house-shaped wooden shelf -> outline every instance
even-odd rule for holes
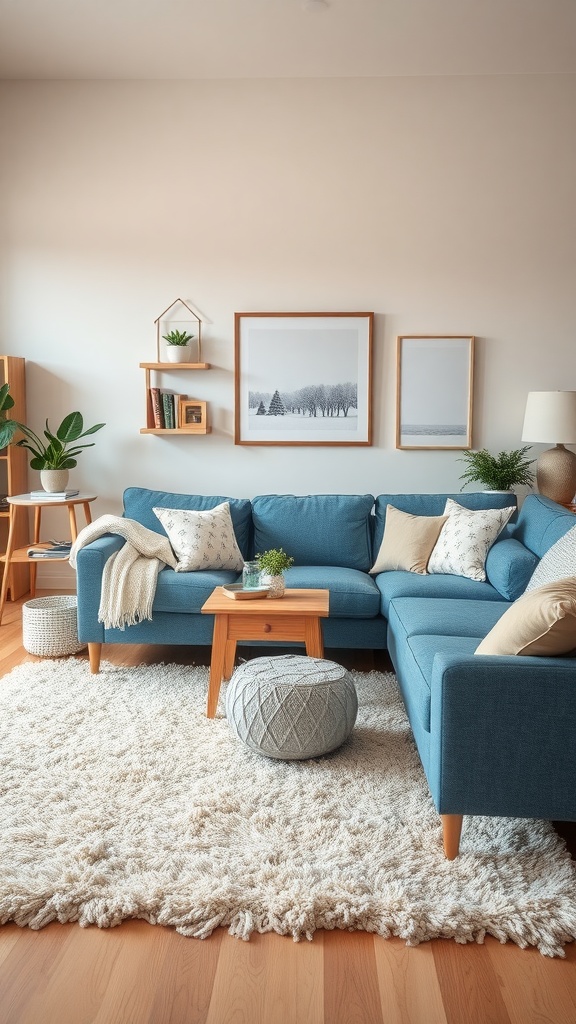
[[[201,337],[202,321],[195,311],[182,298],[176,298],[154,322],[156,326],[157,362],[141,362],[139,367],[145,369],[146,381],[146,426],[140,429],[140,433],[155,434],[206,434],[212,432],[207,420],[207,404],[198,399],[196,404],[202,409],[200,418],[196,419],[196,411],[190,411],[188,422],[181,420],[179,407],[174,409],[174,427],[158,426],[159,413],[154,411],[154,392],[159,390],[157,383],[152,377],[152,373],[165,372],[178,372],[184,370],[207,370],[211,368],[209,363],[202,362],[202,341]],[[196,340],[197,348],[197,362],[174,362],[161,360],[161,322],[166,319],[167,314],[180,303],[190,314],[197,328]],[[175,396],[187,405],[189,396]]]
[[[183,306],[190,313],[193,320],[197,326],[196,345],[197,351],[197,358],[195,362],[191,362],[184,364],[180,363],[175,365],[207,369],[209,364],[202,363],[202,320],[192,308],[182,298],[177,298],[164,310],[154,322],[156,326],[157,358],[157,365],[173,367],[175,364],[169,362],[167,363],[161,359],[161,324],[171,310],[179,304]]]

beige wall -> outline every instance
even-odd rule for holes
[[[461,468],[455,452],[402,452],[394,450],[396,334],[404,333],[477,335],[474,447],[518,447],[526,393],[532,389],[576,388],[575,287],[576,76],[343,80],[90,83],[5,83],[0,90],[2,122],[2,266],[1,349],[28,359],[29,422],[39,428],[47,415],[54,426],[66,411],[79,407],[88,421],[108,423],[73,474],[76,482],[101,494],[95,513],[119,511],[125,485],[250,496],[261,492],[458,490]],[[241,448],[233,445],[233,313],[256,310],[375,310],[374,445],[370,448]],[[138,434],[144,420],[144,374],[137,363],[155,358],[154,318],[179,294],[194,303],[204,317],[205,358],[215,370],[188,379],[183,391],[209,400],[214,433],[207,437],[166,439]]]

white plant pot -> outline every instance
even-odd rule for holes
[[[191,349],[190,345],[183,346],[173,345],[167,345],[166,348],[167,361],[175,363],[185,363],[189,362]]]
[[[45,469],[40,471],[40,478],[43,489],[49,493],[59,492],[65,490],[69,479],[69,470],[65,469]]]
[[[264,575],[262,578],[262,583],[270,587],[268,595],[269,598],[283,598],[285,591],[285,581],[283,575]]]

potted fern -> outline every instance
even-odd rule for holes
[[[519,449],[507,452],[503,451],[496,456],[492,455],[487,449],[476,451],[466,451],[458,461],[466,462],[466,469],[459,479],[464,481],[461,490],[467,484],[476,482],[484,484],[486,490],[495,491],[510,492],[516,486],[532,486],[534,479],[534,474],[530,467],[537,460],[525,458],[531,446],[525,446]]]
[[[255,556],[258,566],[263,575],[262,582],[270,586],[269,597],[276,598],[280,598],[284,595],[285,589],[284,571],[293,565],[294,559],[286,554],[281,547],[278,549],[270,549],[262,553]]]
[[[162,336],[167,344],[166,350],[168,361],[173,362],[188,362],[190,354],[190,343],[195,336],[184,331],[172,330],[166,335]]]

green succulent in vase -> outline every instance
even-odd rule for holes
[[[175,346],[180,347],[187,346],[194,336],[193,334],[189,334],[185,331],[172,330],[166,335],[162,336],[169,346]]]

